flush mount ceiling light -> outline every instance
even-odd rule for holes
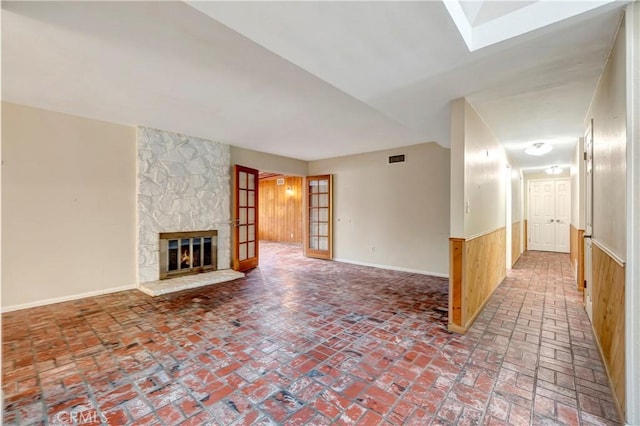
[[[548,144],[540,142],[539,143],[535,143],[527,148],[526,150],[525,148],[525,153],[531,155],[536,156],[540,156],[545,154],[551,151],[552,150],[552,146]]]
[[[564,171],[563,170],[561,167],[557,166],[552,166],[548,168],[544,171],[548,174],[555,175],[560,174]]]

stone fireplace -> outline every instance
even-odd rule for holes
[[[136,136],[137,144],[137,168],[138,284],[155,282],[162,278],[171,278],[177,275],[192,274],[220,269],[225,270],[230,267],[230,147],[222,143],[144,127],[138,127]]]

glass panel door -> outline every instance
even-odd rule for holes
[[[305,256],[327,259],[332,259],[332,175],[321,175],[319,176],[311,176],[306,178],[305,201],[306,208],[305,219],[307,226],[305,226]]]
[[[258,215],[258,170],[236,165],[234,171],[234,269],[238,271],[244,271],[258,266],[258,243],[257,239]]]

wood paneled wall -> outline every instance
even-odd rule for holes
[[[523,229],[524,231],[524,249],[525,251],[528,250],[528,222],[525,218],[524,223]]]
[[[520,250],[521,234],[520,236],[521,222],[519,221],[512,224],[512,228],[511,237],[512,235],[511,244],[511,265],[509,266],[514,266],[518,260],[521,254]]]
[[[302,244],[303,237],[302,232],[302,207],[303,177],[285,177],[285,185],[277,185],[276,178],[263,179],[259,180],[259,239],[263,240]]]
[[[503,227],[485,234],[468,239],[450,238],[450,270],[449,301],[449,331],[465,333],[472,324],[495,290],[506,276],[506,228]]]
[[[464,244],[465,240],[461,238],[450,238],[450,255],[449,305],[448,309],[449,315],[449,328],[453,324],[460,327],[462,323],[462,303],[463,295],[462,284],[463,274]]]
[[[593,283],[592,290],[592,323],[594,331],[607,371],[613,391],[619,414],[625,413],[625,266],[611,256],[594,241],[592,248],[592,279]]]
[[[573,267],[576,280],[577,289],[580,291],[584,291],[584,230],[582,230],[570,225],[570,260]]]

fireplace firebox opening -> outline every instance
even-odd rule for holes
[[[217,230],[202,231],[159,233],[160,251],[160,279],[166,279],[184,275],[188,275],[217,270]]]

